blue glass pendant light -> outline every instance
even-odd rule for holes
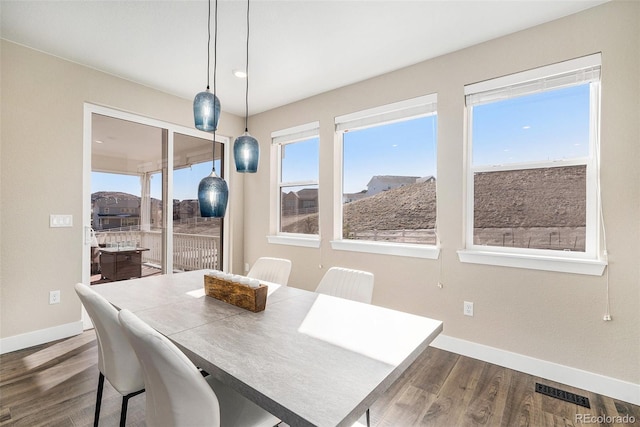
[[[237,172],[244,173],[256,173],[257,171],[259,159],[259,142],[245,130],[244,134],[235,140],[233,149],[236,168]]]
[[[220,103],[218,97],[209,91],[209,85],[206,90],[198,93],[194,99],[193,107],[194,111],[194,115],[195,127],[203,131],[210,132],[217,128],[220,114]]]
[[[213,166],[211,174],[200,181],[198,189],[198,198],[201,216],[204,217],[218,217],[220,218],[225,216],[228,200],[228,186],[225,180],[218,176],[215,171],[215,166]],[[215,162],[215,144],[217,123],[219,116],[219,102],[214,94],[214,105],[217,105],[217,110],[214,110],[215,124],[212,125],[213,137],[212,146],[213,153],[211,162]],[[216,29],[214,41],[214,93],[216,88],[216,60],[215,55],[217,39],[217,0],[215,1],[215,21]],[[196,103],[194,100],[194,112],[196,109]],[[196,126],[197,128],[198,119],[196,115]],[[210,6],[209,8],[209,16],[210,14]],[[196,101],[199,99],[197,95]]]
[[[248,89],[249,83],[248,74],[249,52],[249,0],[247,0],[247,21],[246,54],[245,75],[246,80],[245,103],[245,130],[244,134],[235,140],[233,149],[236,168],[237,172],[242,173],[256,173],[258,167],[260,150],[258,141],[248,133]]]
[[[201,131],[211,132],[217,129],[221,108],[219,99],[215,94],[215,70],[214,73],[214,94],[209,91],[210,45],[210,35],[211,1],[209,0],[208,19],[208,31],[207,54],[207,86],[205,91],[200,92],[195,96],[193,104],[195,127]],[[217,39],[217,0],[216,1],[216,37]],[[214,60],[214,71],[216,65]],[[216,48],[214,41],[214,51]]]
[[[201,180],[198,187],[198,197],[201,217],[216,217],[220,218],[225,216],[228,199],[228,187],[226,181],[218,176],[217,175],[214,168],[209,176],[206,177]]]

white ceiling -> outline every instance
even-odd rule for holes
[[[607,0],[434,1],[366,0],[357,1],[303,0],[252,0],[251,5],[250,76],[249,109],[254,114],[397,69],[592,7]],[[202,0],[126,1],[66,1],[0,0],[2,38],[188,99],[206,87],[207,2]],[[244,69],[245,60],[246,0],[220,0],[218,7],[217,92],[224,111],[244,116],[245,82],[231,75],[234,69]]]

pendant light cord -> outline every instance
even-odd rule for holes
[[[249,58],[249,37],[250,21],[249,17],[250,5],[250,0],[247,0],[247,11],[246,15],[247,21],[247,25],[246,48],[246,59],[245,70],[246,80],[245,103],[245,132],[248,132],[248,102],[249,80],[248,70]]]
[[[211,0],[209,0],[208,5],[208,25],[207,27],[208,31],[207,52],[207,90],[211,89],[210,88],[209,84],[210,74],[210,47],[211,31],[210,27],[211,21]]]
[[[214,38],[214,65],[213,88],[213,92],[216,96],[216,86],[217,64],[217,37],[218,33],[217,29],[218,25],[218,0],[215,0],[214,24],[215,25]],[[214,131],[215,133],[215,128]]]
[[[213,90],[214,98],[216,95],[216,87],[217,65],[217,46],[218,8],[218,0],[215,0],[214,25],[215,25],[214,38],[214,67],[213,86]],[[215,153],[216,135],[217,125],[213,130],[212,156],[212,170],[215,175]],[[209,8],[211,1],[209,0]],[[209,14],[210,17],[210,11]]]

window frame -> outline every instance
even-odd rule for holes
[[[440,252],[440,245],[437,231],[438,217],[438,208],[436,200],[436,244],[432,245],[408,243],[386,242],[363,240],[351,240],[343,238],[343,203],[344,175],[343,170],[344,134],[350,131],[380,126],[435,115],[437,121],[437,92],[426,95],[351,113],[335,117],[334,150],[334,193],[333,213],[334,223],[333,238],[330,242],[332,249],[336,250],[430,259],[438,259]],[[437,154],[438,137],[436,133],[436,152]]]
[[[319,122],[315,121],[301,125],[272,132],[271,136],[272,140],[271,147],[272,184],[271,209],[271,231],[266,240],[271,244],[277,244],[306,247],[319,248],[320,244],[320,221],[318,225],[318,234],[289,233],[280,231],[281,227],[282,201],[281,202],[282,188],[287,187],[293,187],[309,185],[316,185],[320,193],[319,176],[317,181],[310,181],[282,182],[282,146],[317,138],[319,139]],[[318,206],[318,219],[320,220],[320,208]],[[320,155],[318,151],[318,164]]]
[[[601,55],[595,54],[465,86],[466,105],[466,145],[467,153],[466,166],[465,231],[465,248],[458,251],[459,258],[462,262],[591,275],[602,275],[607,264],[606,255],[601,250],[601,208],[599,180],[599,145],[600,97],[601,86],[600,79]],[[585,252],[479,245],[474,243],[474,203],[475,173],[573,166],[584,165],[586,169],[586,199]],[[488,93],[489,98],[512,87],[533,86],[537,84],[542,85],[542,89],[525,92],[524,96],[536,93],[589,82],[590,92],[590,124],[588,157],[577,157],[565,160],[535,161],[524,163],[512,163],[504,165],[473,165],[473,107],[485,103],[474,99]],[[562,82],[563,76],[573,76],[581,73],[592,73],[584,76],[584,81],[572,83]],[[545,79],[557,79],[558,85],[545,88]],[[521,94],[516,94],[503,99],[513,99]]]

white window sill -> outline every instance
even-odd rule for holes
[[[374,242],[362,240],[335,240],[330,242],[332,249],[337,250],[390,255],[430,259],[438,259],[440,250],[438,246],[412,244],[408,244],[387,242]]]
[[[539,270],[579,274],[599,276],[602,275],[607,264],[606,259],[580,259],[556,256],[547,256],[524,254],[516,254],[474,250],[458,250],[458,255],[461,262],[479,264],[492,265]]]
[[[319,236],[315,235],[294,235],[271,235],[267,236],[268,243],[275,244],[295,246],[316,248],[320,248],[320,240]]]

